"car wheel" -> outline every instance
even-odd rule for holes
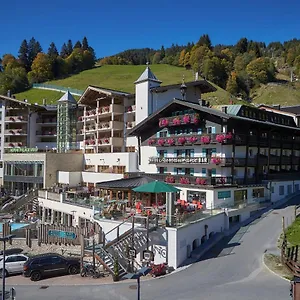
[[[33,272],[32,272],[30,277],[31,281],[39,281],[41,278],[41,273],[37,271]]]
[[[78,274],[79,270],[79,268],[75,265],[73,265],[69,267],[68,272],[70,275]]]
[[[3,269],[0,269],[0,278],[2,278],[3,273]],[[5,277],[8,277],[9,275],[8,271],[6,269],[5,271]]]

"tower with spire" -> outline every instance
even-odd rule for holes
[[[136,125],[142,121],[155,111],[153,99],[151,92],[151,88],[159,87],[162,82],[158,80],[151,70],[148,62],[145,71],[141,75],[135,82],[135,88],[136,110]]]
[[[70,151],[68,150],[76,149],[76,135],[77,113],[77,102],[68,90],[58,101],[57,110],[57,153],[64,153]]]

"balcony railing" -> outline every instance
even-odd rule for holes
[[[135,122],[133,121],[131,122],[127,122],[126,124],[126,128],[129,129],[133,128],[135,126]]]
[[[43,125],[56,125],[57,123],[57,119],[45,118],[38,118],[36,121],[36,123]]]
[[[93,119],[97,117],[97,116],[101,117],[112,113],[122,114],[124,113],[124,109],[123,106],[115,104],[109,104],[111,105],[104,106],[94,109],[86,111],[85,115],[81,117],[79,117],[78,121],[82,121],[83,119],[84,118],[89,119]]]
[[[54,131],[37,131],[36,134],[38,136],[56,136],[57,134],[56,130],[52,130]]]
[[[136,106],[135,105],[132,105],[125,107],[125,112],[128,113],[135,112],[136,108]]]
[[[164,118],[159,119],[159,126],[162,127],[176,126],[185,125],[189,125],[193,124],[196,125],[200,123],[200,115],[197,113],[187,113],[187,114]]]
[[[98,140],[96,139],[88,139],[84,141],[84,145],[87,147],[97,147],[95,146],[103,147],[112,145],[117,146],[122,146],[123,144],[123,140],[122,138],[112,137],[109,137],[105,138],[99,138]]]
[[[5,135],[9,135],[13,136],[18,135],[27,135],[27,134],[26,130],[20,129],[8,129],[10,130],[5,130]]]
[[[28,118],[23,116],[8,116],[6,117],[5,118],[5,122],[11,122],[16,123],[27,122],[28,120]]]
[[[12,142],[4,143],[4,148],[14,148],[21,147],[25,147],[25,143],[24,143],[20,141],[21,142]]]

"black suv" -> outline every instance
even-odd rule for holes
[[[52,253],[47,254],[39,255],[32,257],[24,264],[23,270],[23,275],[26,277],[30,277],[32,281],[38,281],[43,277],[56,275],[69,274],[75,274],[79,273],[80,267],[80,259],[64,257],[58,254]]]

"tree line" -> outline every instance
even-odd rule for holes
[[[31,87],[32,83],[39,83],[54,79],[62,78],[94,67],[96,59],[94,49],[89,45],[86,37],[84,37],[82,41],[78,41],[73,45],[72,41],[70,40],[63,44],[59,53],[54,42],[50,44],[47,52],[44,52],[39,42],[33,37],[28,41],[23,39],[18,52],[18,57],[16,57],[11,54],[5,54],[0,61],[0,94],[6,94],[9,89],[13,93],[21,92]]]
[[[131,64],[135,65],[142,64],[149,62],[153,64],[163,63],[192,69],[204,78],[213,82],[226,90],[231,94],[236,96],[238,95],[246,99],[249,97],[250,91],[261,83],[274,82],[277,70],[287,74],[288,76],[292,69],[295,75],[300,76],[300,40],[294,39],[283,43],[279,42],[273,42],[267,45],[263,42],[259,42],[242,38],[234,45],[225,45],[221,44],[213,46],[209,35],[203,34],[196,43],[190,42],[186,45],[181,46],[173,44],[169,49],[163,46],[158,50],[148,48],[127,50],[115,55],[103,58],[99,61],[100,65],[111,64]]]

